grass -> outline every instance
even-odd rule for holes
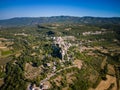
[[[12,51],[8,50],[9,51],[3,51],[2,50],[1,55],[4,56],[12,54]]]

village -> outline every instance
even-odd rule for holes
[[[35,84],[31,85],[28,85],[28,90],[45,90],[50,88],[50,84],[48,82],[50,79],[51,78],[57,74],[58,73],[59,73],[64,70],[71,68],[76,67],[80,69],[82,68],[82,61],[78,60],[74,60],[76,61],[73,61],[73,65],[69,66],[68,67],[64,66],[59,70],[56,70],[56,63],[54,62],[53,61],[54,65],[52,69],[52,73],[48,73],[50,74],[44,79],[40,81],[40,84],[38,88]],[[64,41],[62,37],[51,37],[52,40],[53,38],[53,48],[55,49],[60,48],[61,59],[60,57],[61,61],[59,62],[62,64],[60,65],[64,65],[61,63],[64,63],[66,61],[71,61],[69,60],[73,58],[71,57],[69,57],[67,53],[68,49],[72,46],[71,44]],[[65,40],[70,38],[71,40],[71,36],[67,36],[69,37],[64,37]],[[50,62],[49,64],[48,62],[47,66],[51,66]],[[68,58],[65,58],[65,54],[67,57]],[[72,38],[74,38],[73,36]]]

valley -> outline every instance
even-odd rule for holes
[[[28,25],[16,27],[17,26],[8,26],[4,27],[4,26],[0,28],[0,90],[119,90],[120,88],[120,31],[120,22],[116,24],[106,24],[108,25],[98,23],[94,24],[93,23],[89,24],[83,23],[70,23],[64,22],[62,23],[54,21],[47,23],[42,23],[34,25]]]

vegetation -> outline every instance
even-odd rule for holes
[[[39,22],[39,19],[35,18],[22,18],[18,20],[20,22],[12,23],[12,22],[8,24],[10,27],[5,27],[6,24],[3,25],[1,20],[0,23],[1,27],[0,32],[0,79],[4,81],[4,84],[0,85],[0,90],[25,90],[30,84],[40,86],[41,82],[45,82],[46,81],[50,82],[50,90],[61,90],[64,88],[68,88],[68,90],[87,90],[90,88],[96,88],[102,80],[107,81],[106,75],[108,75],[109,70],[108,68],[110,64],[112,69],[116,72],[111,75],[118,79],[119,79],[119,75],[120,49],[119,50],[120,44],[119,32],[120,27],[118,21],[119,23],[119,18],[111,18],[106,20],[106,18],[102,18],[84,17],[80,18],[76,17],[68,17],[63,16],[57,17],[44,18],[43,21]],[[61,37],[64,42],[60,45],[66,45],[63,49],[59,44],[55,45],[54,41],[56,37]],[[27,26],[31,20],[36,21],[40,24],[32,26]],[[115,87],[115,83],[111,83],[108,88],[109,90],[114,87]],[[12,27],[11,26],[19,25],[21,27]],[[75,64],[75,60],[81,61],[80,63],[76,62]],[[88,21],[88,24],[83,23],[84,21]],[[13,22],[19,18],[14,18]],[[64,54],[62,50],[67,50]],[[117,80],[118,85],[120,80]],[[64,57],[64,60],[61,58]]]

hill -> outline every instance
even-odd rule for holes
[[[120,17],[113,17],[109,18],[105,17],[92,17],[88,16],[84,17],[80,17],[66,16],[54,16],[50,17],[20,17],[8,19],[2,20],[0,20],[0,26],[3,27],[19,26],[26,26],[27,24],[27,26],[31,25],[29,26],[39,24],[49,23],[47,24],[52,23],[70,23],[74,24],[72,23],[81,24],[89,24],[96,25],[103,24],[101,25],[106,24],[115,24],[120,25]]]

